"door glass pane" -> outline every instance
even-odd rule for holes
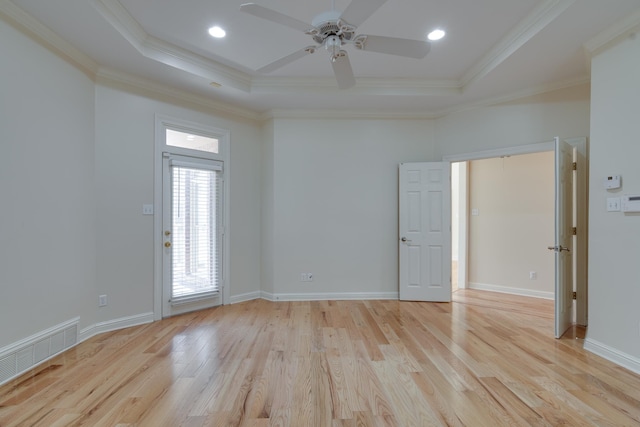
[[[171,302],[177,302],[181,299],[189,299],[218,292],[219,288],[219,220],[219,171],[176,166],[171,166],[172,190],[172,258],[171,267],[172,291]]]
[[[170,129],[166,129],[166,144],[171,146],[213,153],[219,153],[219,139],[208,137],[176,131]]]

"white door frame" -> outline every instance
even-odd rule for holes
[[[576,305],[576,324],[583,325],[588,325],[587,301],[588,297],[587,274],[587,261],[586,257],[587,249],[588,206],[586,197],[588,193],[588,184],[586,179],[578,180],[579,184],[576,190],[578,196],[577,210],[578,238],[583,244],[578,246],[578,258],[584,261],[577,266],[576,276],[577,296]],[[443,156],[443,160],[451,163],[517,155],[536,153],[555,150],[555,140],[517,146]],[[578,169],[584,167],[583,177],[588,177],[588,145],[586,137],[564,138],[564,140],[576,148],[578,155]],[[467,254],[467,239],[462,237],[459,241],[459,254]],[[459,282],[467,283],[466,268],[461,272],[464,276],[460,278],[460,269],[458,278]]]
[[[230,131],[223,129],[217,128],[156,113],[155,119],[154,180],[154,272],[153,287],[154,291],[153,304],[154,320],[160,320],[162,316],[163,272],[163,220],[162,216],[163,208],[163,153],[166,149],[166,132],[167,128],[215,137],[219,142],[219,153],[215,155],[198,154],[199,157],[208,158],[224,162],[225,176],[223,187],[223,229],[222,256],[222,276],[220,282],[221,304],[229,304],[230,300],[229,284],[230,280],[230,161]],[[175,147],[171,150],[176,154],[190,155],[194,157],[194,150],[180,149]]]

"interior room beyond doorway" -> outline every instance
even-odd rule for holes
[[[535,153],[506,156],[452,163],[452,290],[468,288],[550,299],[554,299],[554,255],[546,249],[554,240],[554,152],[548,151]]]

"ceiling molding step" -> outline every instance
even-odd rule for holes
[[[167,98],[171,101],[177,100],[182,102],[200,107],[217,114],[228,115],[237,118],[247,119],[251,121],[259,121],[263,120],[261,114],[248,109],[233,106],[223,102],[215,101],[209,98],[192,94],[161,84],[151,82],[147,79],[140,78],[124,73],[106,68],[100,68],[97,73],[97,82],[109,85],[114,85],[122,87],[127,90],[136,90],[153,97]]]
[[[239,70],[220,63],[149,35],[144,29],[129,13],[118,0],[92,0],[93,5],[111,26],[127,40],[139,53],[145,57],[184,71],[204,78],[210,81],[245,92],[249,92],[251,87],[251,76]]]
[[[304,110],[272,109],[261,115],[262,120],[278,118],[313,119],[405,119],[409,120],[422,119],[437,119],[452,114],[506,103],[546,93],[587,84],[591,81],[588,75],[581,77],[538,86],[497,97],[442,110],[430,111],[425,110],[421,111],[378,110],[374,111],[363,109],[338,109]]]
[[[99,67],[97,63],[88,56],[60,37],[39,21],[9,0],[0,0],[0,17],[16,27],[20,31],[32,37],[41,45],[58,55],[78,68],[93,80]]]
[[[418,79],[390,79],[368,78],[357,78],[356,86],[346,90],[337,88],[335,78],[296,78],[274,77],[259,77],[253,79],[251,92],[259,94],[285,93],[296,94],[304,93],[315,94],[322,94],[349,95],[355,94],[370,95],[399,96],[449,96],[462,94],[459,82],[448,80],[433,81]]]
[[[584,49],[586,53],[589,64],[591,59],[598,54],[618,43],[622,40],[628,37],[635,37],[636,33],[640,30],[640,9],[631,14],[626,16],[621,20],[617,22],[612,26],[601,32],[593,38],[588,41],[584,44]]]
[[[463,90],[484,77],[496,68],[510,56],[542,30],[573,4],[575,0],[544,0],[503,38],[485,55],[468,70],[461,79],[461,84]]]
[[[470,103],[432,112],[433,118],[440,118],[452,114],[480,108],[493,106],[506,103],[511,102],[546,93],[569,88],[586,84],[590,82],[590,76],[581,76],[579,77],[561,81],[554,83],[537,86],[522,90],[509,93],[501,96],[482,100],[478,102]]]
[[[248,93],[251,88],[251,77],[247,74],[237,69],[221,64],[197,54],[191,52],[152,36],[148,36],[144,42],[143,47],[143,55],[149,58],[189,73],[209,80],[209,83],[213,82]]]
[[[395,109],[393,110],[376,110],[354,109],[320,109],[316,110],[300,109],[274,109],[268,111],[261,115],[261,120],[278,119],[313,119],[332,120],[336,119],[347,120],[426,120],[436,118],[426,111],[422,111],[408,110],[404,111]]]
[[[148,35],[141,25],[132,17],[119,1],[115,0],[91,0],[94,7],[116,31],[122,35],[135,49],[139,51],[143,48],[142,43]]]

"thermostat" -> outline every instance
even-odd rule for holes
[[[609,190],[612,189],[617,189],[621,187],[621,176],[619,175],[613,175],[611,176],[607,176],[604,181],[604,185],[605,189]]]

